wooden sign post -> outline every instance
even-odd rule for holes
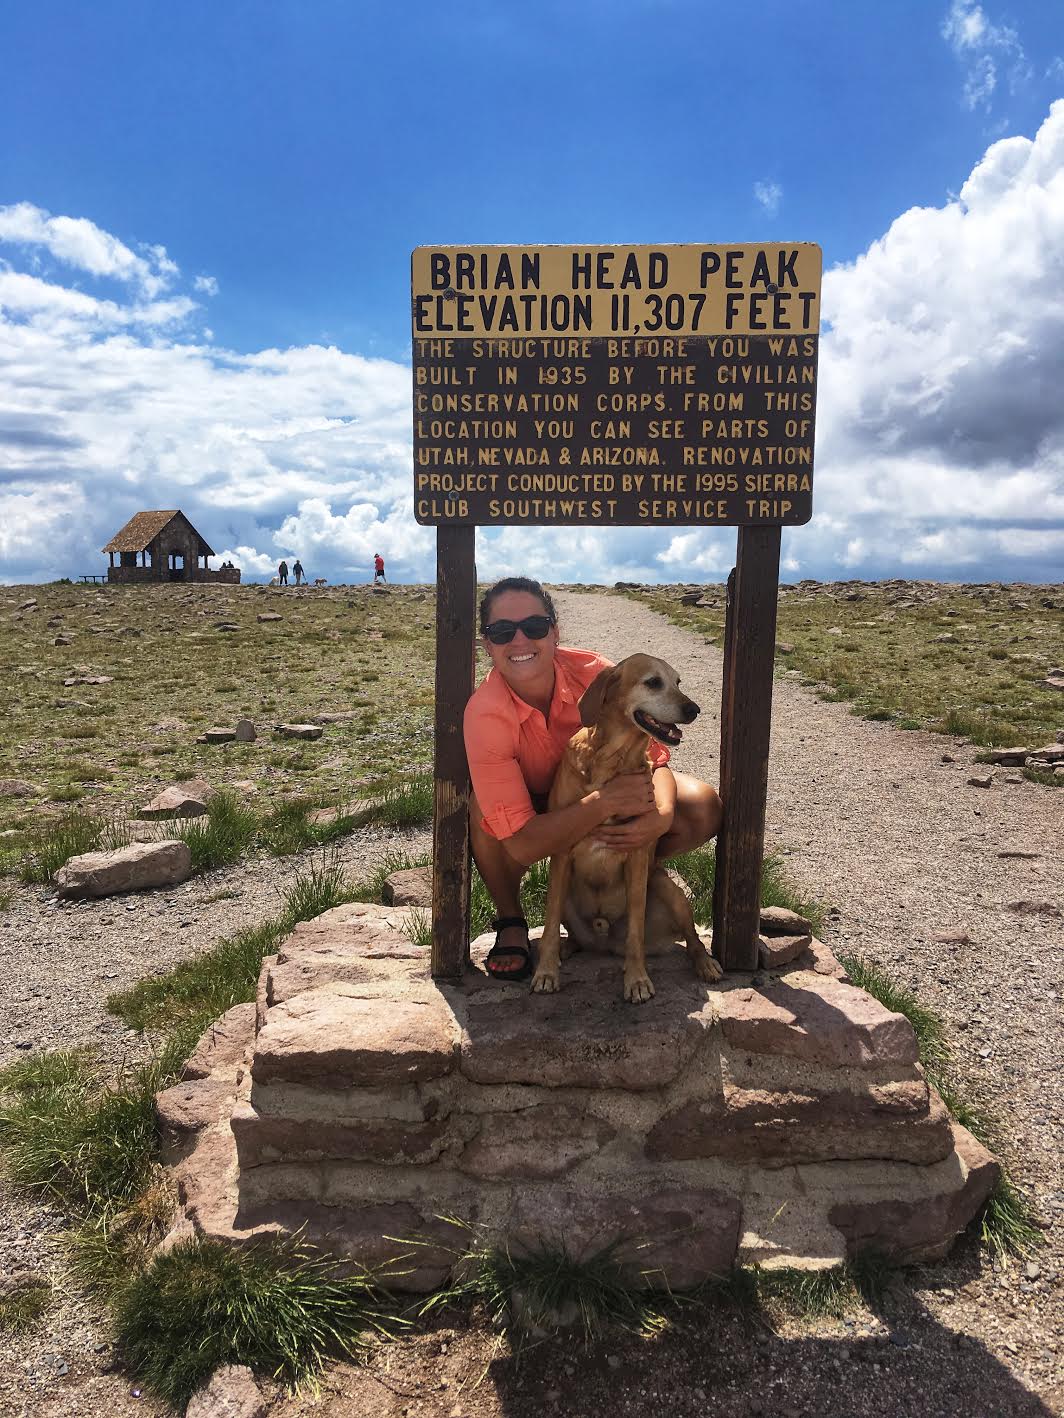
[[[469,882],[468,781],[461,717],[473,685],[476,605],[474,539],[476,525],[738,526],[738,549],[728,602],[722,708],[721,795],[725,806],[714,905],[714,951],[726,969],[756,969],[781,528],[810,518],[822,255],[815,245],[766,244],[730,246],[417,248],[412,259],[415,518],[437,528],[436,800],[433,871],[433,975],[455,979],[467,964]]]

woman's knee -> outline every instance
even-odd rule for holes
[[[678,788],[676,812],[688,834],[699,842],[705,842],[716,836],[721,826],[723,815],[723,806],[718,793],[711,785],[686,776],[683,783],[678,782]]]

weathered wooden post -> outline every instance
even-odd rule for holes
[[[821,253],[813,244],[731,246],[417,248],[412,257],[414,503],[417,522],[438,528],[436,711],[436,801],[434,831],[432,971],[437,978],[456,978],[467,964],[469,883],[468,778],[461,717],[473,684],[475,617],[474,533],[476,525],[739,527],[726,627],[721,750],[721,790],[725,805],[714,906],[714,951],[728,970],[756,968],[781,527],[807,522],[811,512]]]
[[[468,960],[471,863],[468,808],[469,780],[462,730],[463,711],[474,686],[476,593],[475,526],[440,526],[437,531],[437,599],[435,693],[435,798],[433,844],[432,973],[435,978],[460,978]]]

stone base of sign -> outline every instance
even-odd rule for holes
[[[423,1291],[441,1285],[473,1242],[506,1245],[515,1253],[553,1245],[584,1257],[611,1244],[638,1284],[684,1288],[739,1262],[819,1268],[871,1248],[904,1262],[940,1257],[983,1205],[1000,1172],[996,1161],[950,1117],[919,1067],[912,1026],[848,983],[831,953],[816,939],[784,969],[705,985],[694,978],[680,949],[649,962],[657,993],[646,1006],[624,1004],[617,957],[579,953],[563,963],[561,993],[534,997],[526,984],[499,985],[482,970],[489,937],[473,942],[473,967],[457,986],[432,982],[425,955],[402,930],[407,910],[352,903],[297,927],[262,970],[258,1003],[234,1008],[205,1035],[181,1082],[157,1099],[167,1157],[177,1175],[183,1220],[170,1239],[196,1234],[238,1243],[267,1234],[296,1234],[363,1265],[392,1264],[396,1288]]]

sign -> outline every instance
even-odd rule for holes
[[[811,517],[821,266],[820,248],[809,243],[725,246],[417,248],[412,257],[414,503],[417,522],[428,525],[795,525]]]

